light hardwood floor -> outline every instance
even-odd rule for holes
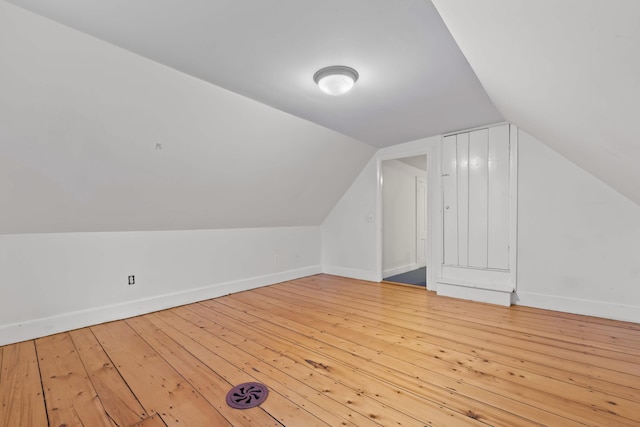
[[[318,275],[155,313],[16,344],[0,347],[0,426],[98,427],[129,426],[153,427],[168,426],[362,426],[636,426],[640,425],[640,325],[521,307],[506,308],[439,297],[420,288],[368,282]],[[226,393],[235,385],[250,381],[263,382],[270,390],[267,400],[259,407],[246,410],[230,409],[225,402]]]

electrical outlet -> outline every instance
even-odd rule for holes
[[[279,261],[279,255],[275,254],[277,255],[274,255],[274,263],[278,263]]]
[[[135,283],[135,277],[134,275],[130,275],[129,277],[128,275],[128,285],[134,285]]]

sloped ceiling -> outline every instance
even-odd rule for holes
[[[402,158],[398,159],[400,161],[407,164],[408,165],[422,170],[426,172],[427,164],[427,157],[426,155],[423,155],[419,156],[415,156]]]
[[[5,2],[0,2],[0,225],[0,233],[14,233],[202,229],[319,225],[376,149],[354,139],[192,77],[28,12]]]
[[[232,228],[319,225],[378,147],[502,120],[431,3],[423,0],[392,2],[385,0],[270,1],[196,0],[55,0],[0,0],[0,233],[24,233]],[[361,74],[355,89],[343,98],[321,93],[311,78],[318,68],[338,64],[354,66]]]
[[[455,130],[502,121],[500,117],[430,1],[424,0],[326,0],[320,1],[298,0],[105,0],[10,0],[14,4],[155,61],[377,147],[383,147]],[[319,91],[312,78],[316,70],[330,65],[347,65],[359,70],[360,78],[354,90],[345,96],[332,97]]]
[[[487,0],[479,2],[472,0],[432,0],[438,11],[495,105],[506,120],[521,127],[635,202],[640,205],[640,131],[637,124],[640,114],[640,2],[636,0]]]

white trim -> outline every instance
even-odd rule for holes
[[[424,177],[426,181],[426,174],[427,174],[426,170],[420,169],[418,168],[403,162],[400,160],[409,157],[426,156],[426,154],[421,154],[417,155],[404,156],[397,158],[380,160],[383,161],[391,161],[396,160],[396,162],[393,162],[389,165],[395,169],[396,169],[411,175],[415,175],[420,177]]]
[[[0,346],[107,322],[136,316],[165,309],[260,287],[321,273],[321,266],[312,266],[304,268],[266,275],[220,283],[204,287],[178,292],[117,304],[87,309],[6,325],[0,326]]]
[[[438,287],[437,294],[440,296],[444,296],[469,300],[486,303],[494,304],[504,306],[511,306],[512,293],[493,290],[483,289],[476,287],[470,287],[438,282]]]
[[[383,159],[376,152],[376,231],[375,237],[376,251],[376,257],[375,261],[376,265],[376,270],[381,281],[383,278],[383,213],[383,192],[382,188],[383,184],[382,179],[382,163]]]
[[[492,124],[465,129],[442,134],[441,137],[443,138],[449,136],[457,135],[459,134],[466,133],[478,130],[487,129],[498,126],[506,125],[510,124],[508,122],[504,121],[502,122],[494,123]]]
[[[376,260],[377,282],[381,281],[383,276],[383,216],[381,174],[382,161],[423,155],[427,155],[427,168],[426,172],[427,180],[426,186],[427,214],[427,250],[425,259],[427,270],[427,290],[436,290],[432,268],[435,264],[433,258],[435,252],[433,238],[434,216],[432,210],[432,198],[434,194],[433,187],[439,168],[438,153],[434,156],[433,145],[437,148],[438,144],[432,144],[431,139],[439,137],[431,137],[381,149],[376,154],[376,177],[377,181],[376,204],[377,218],[376,227]]]
[[[425,146],[430,138],[426,138],[417,140],[389,147],[383,148],[376,152],[376,157],[380,160],[390,160],[407,157],[412,157],[422,155],[428,155],[430,150],[429,146]]]
[[[471,288],[483,291],[512,292],[517,289],[517,267],[518,197],[517,193],[518,187],[518,127],[504,122],[502,123],[453,132],[441,136],[439,146],[442,147],[445,137],[470,132],[476,130],[488,129],[498,126],[508,126],[509,136],[509,215],[510,219],[509,230],[509,270],[505,270],[501,273],[497,270],[486,269],[460,268],[453,266],[443,265],[443,238],[442,234],[444,229],[442,207],[443,203],[442,176],[440,170],[437,177],[437,185],[440,192],[438,200],[440,204],[439,214],[437,222],[439,228],[438,235],[441,239],[439,249],[439,259],[435,260],[433,269],[439,292],[439,284],[462,287],[467,286]],[[437,162],[441,168],[442,162],[442,148]],[[465,293],[455,289],[456,294],[461,295]],[[468,294],[471,295],[479,293],[474,291]]]
[[[382,279],[379,274],[375,271],[357,269],[338,266],[324,265],[322,267],[322,273],[338,276],[349,278],[374,282],[380,282]]]
[[[427,266],[428,242],[428,225],[427,223],[429,214],[428,211],[429,200],[427,198],[428,193],[426,171],[424,176],[415,176],[415,199],[416,213],[415,217],[416,221],[415,227],[416,231],[416,239],[415,243],[416,253],[416,264],[419,268]],[[420,222],[420,218],[424,220],[424,235],[425,239],[421,246],[421,236],[419,236]],[[424,197],[422,205],[422,215],[419,215],[420,210],[418,207],[419,194]],[[418,192],[421,183],[424,189],[423,192]],[[421,248],[424,252],[424,257],[420,259]]]
[[[450,278],[446,278],[441,278],[437,279],[437,283],[446,285],[451,286],[455,286],[468,288],[507,293],[511,293],[515,290],[508,284],[484,283],[480,283]]]
[[[415,264],[406,265],[389,269],[383,271],[383,278],[385,278],[396,275],[401,274],[418,269],[424,267],[417,263],[413,263]]]
[[[510,281],[515,291],[517,288],[517,264],[518,242],[518,163],[519,159],[518,136],[519,132],[517,127],[513,125],[509,125],[510,154],[509,199],[509,214],[511,219],[509,233],[509,242],[510,246],[509,255],[509,259]]]
[[[430,168],[429,175],[428,190],[431,194],[427,204],[431,204],[428,214],[432,219],[428,225],[430,244],[430,258],[431,264],[428,268],[428,276],[427,289],[431,291],[437,291],[438,286],[436,278],[441,277],[442,263],[444,255],[443,252],[443,226],[442,221],[443,211],[442,178],[442,145],[443,137],[440,136],[434,150],[429,164]]]
[[[514,304],[519,305],[563,312],[604,318],[629,322],[640,323],[640,306],[622,304],[558,296],[544,294],[524,292],[515,292]]]
[[[478,268],[472,268],[442,265],[441,268],[441,276],[436,280],[440,282],[455,285],[506,292],[513,292],[515,289],[510,280],[511,276],[507,270],[498,270]]]

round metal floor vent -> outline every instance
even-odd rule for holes
[[[259,405],[265,401],[268,395],[268,390],[266,386],[260,383],[254,382],[248,382],[236,386],[227,393],[226,400],[227,403],[230,407],[238,409],[248,409]]]

